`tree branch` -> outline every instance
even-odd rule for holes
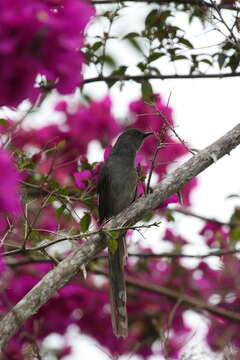
[[[201,78],[205,79],[210,78],[218,78],[239,77],[240,75],[240,74],[239,72],[231,73],[203,74],[195,74],[171,75],[173,74],[159,75],[148,74],[142,75],[132,75],[110,76],[99,76],[85,79],[82,84],[86,84],[95,82],[99,82],[103,81],[107,83],[109,81],[127,81],[132,80],[138,82],[140,82],[146,80],[154,80],[158,79],[162,80],[169,79],[197,79]]]
[[[152,4],[152,3],[160,5],[174,3],[177,5],[181,4],[184,5],[192,5],[202,7],[213,8],[213,4],[206,2],[202,0],[118,0],[120,1],[112,0],[94,0],[91,2],[95,5],[110,4],[116,4],[130,2],[135,3],[139,3]],[[237,11],[239,10],[237,7],[225,4],[218,4],[217,7],[221,9],[224,9]]]
[[[138,279],[133,278],[129,276],[125,277],[127,285],[149,292],[153,292],[157,294],[165,296],[170,299],[175,301],[179,301],[184,304],[201,311],[205,310],[212,314],[226,318],[230,320],[240,322],[240,314],[220,307],[207,304],[205,301],[194,296],[187,295],[173,289],[165,287],[160,285],[150,284],[145,282]],[[97,274],[108,276],[107,272],[100,270],[96,270],[98,271],[93,271]]]
[[[212,218],[208,218],[208,217],[193,213],[188,210],[180,208],[174,208],[172,209],[166,209],[166,213],[169,212],[174,212],[182,214],[188,216],[196,218],[202,220],[206,222],[211,222],[219,225],[226,226],[232,228],[239,226],[239,224],[232,222],[224,222],[217,219]],[[165,211],[164,209],[163,211]]]
[[[149,292],[153,292],[158,294],[163,295],[171,299],[176,301],[180,301],[185,304],[197,309],[201,311],[205,310],[215,315],[221,316],[230,320],[240,322],[240,314],[217,306],[213,306],[208,304],[202,300],[196,297],[187,295],[179,292],[175,290],[158,285],[146,283],[136,279],[130,277],[126,277],[126,283],[130,286],[132,286]]]
[[[178,168],[167,176],[158,186],[156,186],[153,192],[145,197],[141,197],[128,208],[123,211],[103,226],[104,230],[132,225],[142,218],[145,214],[154,209],[164,200],[181,189],[185,184],[223,156],[230,153],[230,151],[240,144],[240,123],[230,131],[211,145],[199,152]],[[49,300],[59,288],[63,286],[75,276],[80,270],[81,266],[85,265],[96,256],[99,252],[105,248],[106,244],[103,238],[100,234],[96,234],[87,241],[55,267],[40,280],[38,284],[31,289],[21,301],[17,303],[11,311],[1,320],[0,327],[0,349],[4,346],[8,340],[24,323],[27,319],[37,312],[39,308]]]
[[[187,254],[182,252],[176,251],[169,252],[153,253],[139,253],[135,252],[126,254],[128,257],[151,258],[191,258],[202,259],[210,257],[220,257],[226,255],[232,255],[240,253],[240,249],[234,248],[229,248],[225,249],[217,249],[204,254]],[[24,265],[38,263],[53,263],[53,261],[49,259],[43,258],[34,259],[32,258],[27,258],[19,260],[13,260],[11,259],[6,262],[7,265],[13,268]],[[107,254],[100,254],[93,258],[93,260],[100,259],[107,259]],[[57,261],[62,261],[62,258],[57,258]]]

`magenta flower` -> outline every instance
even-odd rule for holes
[[[163,240],[168,241],[169,241],[174,244],[184,245],[188,243],[187,242],[183,237],[179,235],[175,235],[171,229],[166,229],[165,233],[163,237]]]
[[[113,146],[111,145],[110,145],[105,149],[104,154],[104,161],[106,161],[110,154],[112,150]]]
[[[84,60],[83,56],[80,50],[83,44],[83,32],[90,19],[94,14],[94,9],[89,3],[79,0],[66,0],[57,6],[56,2],[35,0],[22,0],[21,4],[16,0],[0,1],[0,20],[1,24],[0,35],[0,76],[1,78],[0,105],[16,106],[22,101],[27,98],[34,102],[40,92],[39,88],[34,87],[34,85],[37,74],[45,75],[50,82],[63,94],[71,93],[81,84],[82,78],[81,71]]]
[[[91,171],[87,170],[83,170],[79,172],[77,172],[73,174],[76,185],[79,189],[83,190],[87,188],[88,186],[88,181],[91,177]]]
[[[222,248],[226,248],[228,244],[229,238],[229,234],[226,230],[223,225],[212,222],[207,222],[204,226],[199,233],[201,235],[205,238],[206,242],[209,247],[216,247],[220,246]]]
[[[20,213],[20,209],[19,186],[18,182],[20,178],[20,176],[13,164],[10,155],[4,150],[0,148],[0,213],[4,213],[6,216],[6,213],[14,215],[18,215]]]
[[[2,248],[0,248],[0,285],[1,283],[1,278],[3,273],[6,269],[5,260],[4,262],[4,257],[2,255]]]
[[[158,207],[155,209],[165,209],[169,204],[174,203],[178,203],[179,201],[179,199],[177,195],[175,194],[172,195],[167,198],[167,199],[160,203]]]

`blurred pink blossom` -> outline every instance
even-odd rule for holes
[[[83,44],[83,33],[86,26],[94,14],[94,9],[88,2],[81,0],[66,0],[53,11],[52,5],[56,6],[52,1],[28,0],[23,0],[20,2],[16,0],[0,0],[0,20],[1,24],[0,35],[0,74],[1,80],[0,105],[12,106],[16,106],[26,98],[34,102],[40,92],[39,88],[34,87],[35,79],[38,74],[45,75],[48,80],[57,88],[60,93],[65,94],[71,93],[81,84],[82,78],[81,71],[84,58],[80,50]]]

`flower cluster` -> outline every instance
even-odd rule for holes
[[[13,164],[10,154],[6,150],[0,149],[0,211],[1,217],[5,217],[8,215],[19,215],[21,207],[20,208],[19,185],[20,175]]]
[[[0,106],[4,105],[9,106],[16,106],[25,99],[35,101],[41,89],[34,87],[36,78],[38,74],[44,75],[51,86],[56,88],[60,93],[65,94],[72,93],[81,83],[82,78],[81,73],[82,66],[84,59],[80,50],[83,44],[83,32],[94,13],[93,7],[84,0],[66,0],[61,2],[51,1],[39,1],[24,0],[20,3],[16,0],[0,0],[0,20],[1,24],[0,35],[0,73],[1,81]]]

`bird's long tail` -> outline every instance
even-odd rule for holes
[[[118,241],[118,246],[117,250],[113,253],[110,249],[108,250],[109,268],[109,272],[111,299],[111,308],[113,332],[118,337],[126,337],[128,334],[128,322],[126,306],[126,286],[124,276],[125,247],[125,240],[122,236]]]

